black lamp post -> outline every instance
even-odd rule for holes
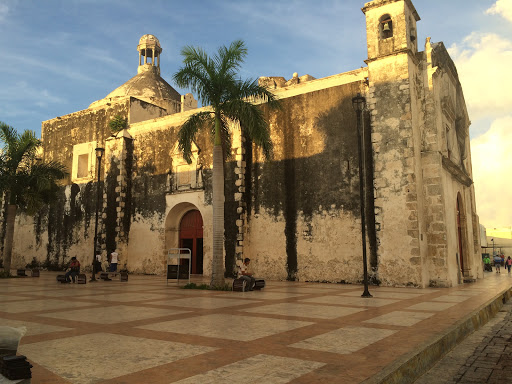
[[[492,237],[491,241],[493,245],[493,248],[492,255],[494,259],[495,251],[495,247],[494,240]]]
[[[366,106],[366,99],[359,93],[354,97],[352,99],[352,104],[357,116],[358,142],[359,166],[360,192],[361,220],[362,245],[363,259],[363,275],[364,291],[361,297],[372,297],[368,289],[368,272],[367,267],[366,244],[366,233],[365,210],[365,184],[366,180],[365,175],[365,149],[364,144],[365,142],[362,116]]]
[[[98,244],[97,232],[98,230],[98,220],[100,205],[101,188],[100,187],[101,164],[101,160],[104,153],[104,148],[99,147],[95,149],[96,153],[97,163],[97,192],[96,209],[95,218],[94,241],[93,251],[92,272],[92,276],[89,282],[96,282],[95,272],[95,265],[97,249],[99,249]]]

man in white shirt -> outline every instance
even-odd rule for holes
[[[253,291],[255,284],[255,278],[251,275],[253,274],[248,272],[248,266],[250,262],[250,258],[245,258],[243,263],[239,265],[238,277],[246,281],[247,292],[248,291]]]
[[[117,272],[118,256],[117,250],[115,250],[111,253],[110,266],[110,272]]]

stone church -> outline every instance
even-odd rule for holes
[[[233,146],[225,167],[225,274],[231,277],[239,260],[250,256],[255,274],[267,279],[361,283],[363,273],[359,179],[358,120],[351,101],[359,92],[367,100],[361,124],[364,131],[368,270],[373,283],[402,286],[451,286],[483,277],[472,171],[469,134],[470,123],[457,70],[443,43],[426,40],[423,51],[418,51],[416,23],[421,20],[411,0],[375,0],[365,4],[368,55],[365,67],[319,79],[295,74],[289,79],[271,76],[258,79],[281,99],[282,109],[274,112],[261,105],[270,125],[274,150],[273,160],[265,161],[258,148],[243,139],[237,127],[233,127]],[[16,221],[13,268],[36,262],[49,267],[63,265],[74,255],[85,265],[92,263],[97,191],[100,182],[98,236],[103,255],[118,249],[121,267],[135,273],[165,273],[168,249],[184,247],[192,249],[192,273],[207,275],[211,273],[212,243],[212,143],[210,135],[197,136],[191,165],[184,161],[177,147],[177,131],[187,118],[199,110],[192,94],[181,95],[160,76],[161,44],[154,35],[144,35],[138,43],[138,72],[133,78],[84,110],[42,122],[43,158],[64,163],[71,172],[57,201],[34,217],[19,215]],[[112,135],[108,123],[118,115],[128,120],[127,128]],[[106,149],[100,163],[94,150],[99,147]]]

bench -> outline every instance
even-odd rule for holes
[[[85,274],[78,274],[77,277],[77,283],[80,284],[86,284],[87,280],[87,278]]]
[[[76,282],[79,284],[86,284],[87,280],[86,274],[80,273],[76,275]],[[58,281],[56,282],[66,283],[66,279],[65,275],[57,275],[56,280]],[[72,278],[71,276],[70,278]]]
[[[246,282],[244,279],[238,278],[233,280],[233,284],[232,289],[234,291],[244,292],[247,290],[246,287]],[[256,279],[255,282],[254,290],[260,290],[264,288],[265,286],[265,280],[261,279]]]
[[[100,279],[105,280],[103,281],[108,281],[112,280],[109,276],[115,277],[119,276],[121,282],[122,281],[128,281],[128,273],[126,272],[101,272],[100,275]]]
[[[17,276],[20,277],[29,277],[26,274],[26,273],[25,269],[17,269]]]

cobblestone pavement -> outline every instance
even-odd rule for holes
[[[457,383],[480,384],[488,383],[499,384],[512,383],[512,302],[509,301],[494,318],[458,345],[437,363],[433,368],[418,379],[414,384],[453,384]]]

